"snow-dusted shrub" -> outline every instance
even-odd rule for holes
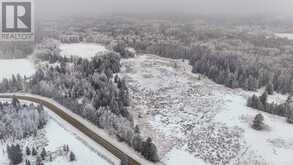
[[[228,164],[231,160],[237,156],[240,150],[240,146],[241,142],[240,140],[241,133],[238,128],[230,129],[224,126],[222,127],[212,124],[199,129],[193,130],[192,134],[191,139],[188,140],[187,149],[196,156],[212,164],[223,165]]]

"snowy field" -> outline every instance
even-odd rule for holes
[[[257,92],[246,92],[239,89],[233,90],[217,84],[202,76],[191,73],[191,69],[187,61],[167,59],[152,55],[144,55],[129,59],[122,60],[122,71],[121,76],[125,76],[130,88],[130,94],[132,98],[131,110],[134,115],[134,120],[141,128],[145,136],[151,136],[153,140],[158,146],[160,156],[165,164],[170,165],[184,164],[185,165],[205,165],[209,164],[216,165],[236,164],[243,165],[265,165],[293,164],[293,157],[288,155],[293,151],[293,135],[292,133],[293,125],[287,124],[285,118],[263,113],[265,119],[266,129],[260,132],[253,130],[250,126],[254,117],[259,111],[246,107],[246,99],[253,94],[260,94],[261,90]],[[269,102],[283,102],[286,97],[279,94],[269,97]]]
[[[91,165],[95,164],[104,165],[108,165],[119,164],[119,159],[115,157],[110,153],[102,147],[94,142],[72,126],[52,112],[47,110],[50,116],[50,119],[45,128],[41,130],[35,138],[32,137],[27,139],[22,140],[20,143],[25,146],[29,144],[33,146],[38,146],[41,148],[45,147],[48,152],[57,153],[62,151],[63,145],[68,145],[71,151],[75,153],[77,161],[72,162],[69,161],[68,154],[62,154],[58,156],[53,156],[53,162],[46,161],[45,164],[52,165]],[[8,165],[9,163],[7,156],[5,152],[3,152],[5,145],[1,144],[0,149],[0,165]],[[5,101],[8,99],[2,99]],[[27,101],[23,103],[28,103]]]
[[[275,33],[275,35],[282,38],[286,38],[290,40],[293,40],[293,33]]]
[[[0,80],[1,82],[3,78],[12,78],[10,77],[14,74],[16,75],[17,73],[21,75],[22,76],[26,76],[28,77],[34,74],[35,70],[34,65],[30,60],[26,59],[10,59],[6,60],[0,59]]]
[[[103,46],[99,44],[87,43],[75,43],[73,44],[61,44],[59,48],[61,49],[61,55],[69,57],[72,56],[76,56],[84,58],[89,58],[93,57],[98,53],[102,53],[108,50]]]

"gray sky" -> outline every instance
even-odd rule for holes
[[[280,15],[293,16],[293,0],[35,0],[36,11],[39,16],[50,15],[67,15],[78,14],[101,13],[126,13],[124,12],[133,13],[156,13],[163,12],[168,13],[172,12],[181,13],[179,12],[202,14],[233,14],[237,15],[266,14],[273,14]]]

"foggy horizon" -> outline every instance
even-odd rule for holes
[[[94,1],[90,0],[73,0],[35,0],[35,9],[37,17],[53,17],[64,16],[79,15],[90,16],[93,14],[117,14],[121,13],[136,14],[147,14],[174,13],[199,14],[212,16],[223,15],[240,16],[261,15],[272,16],[289,17],[293,16],[293,11],[291,11],[291,6],[293,6],[293,0],[282,0],[278,1],[272,0],[221,0],[219,3],[212,0],[181,0],[183,1],[175,0],[170,1],[166,0],[157,1],[153,0],[144,1],[138,0],[125,0],[117,2],[113,0],[98,0]]]

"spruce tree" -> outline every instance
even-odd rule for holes
[[[40,155],[43,161],[44,159],[45,161],[46,155],[47,157],[47,153],[45,149],[45,148],[43,148],[41,154]]]
[[[72,152],[70,152],[69,159],[71,161],[75,161],[76,159],[76,157],[74,153]]]
[[[254,119],[253,122],[252,127],[257,130],[262,130],[263,128],[264,123],[262,122],[264,122],[264,118],[262,114],[257,114]]]
[[[32,155],[35,156],[38,154],[36,149],[33,147],[32,150]]]
[[[31,165],[30,161],[28,160],[26,160],[25,165]]]
[[[267,84],[265,90],[268,94],[268,95],[272,95],[274,92],[274,88],[272,83],[271,82]]]
[[[12,165],[16,165],[22,162],[23,158],[21,157],[23,157],[22,152],[20,146],[21,145],[16,144],[18,145],[15,145],[7,146],[7,149],[8,157]]]
[[[266,90],[259,98],[262,104],[265,106],[267,102],[268,94]]]
[[[31,151],[29,147],[27,145],[26,150],[26,155],[28,155],[28,157],[31,153]]]
[[[158,162],[159,160],[156,147],[152,142],[152,140],[149,136],[149,138],[147,138],[146,142],[143,142],[143,147],[142,154],[146,159],[151,161],[154,162]]]
[[[122,155],[124,156],[122,156],[120,165],[128,165],[129,161],[128,156],[124,154]]]

